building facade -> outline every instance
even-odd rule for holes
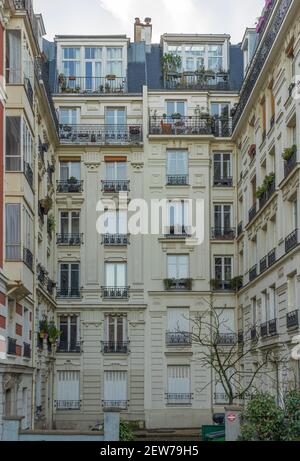
[[[151,19],[135,20],[135,42],[124,36],[56,36],[53,43],[41,39],[45,33],[41,15],[34,15],[30,1],[7,3],[4,25],[6,87],[4,148],[5,176],[4,260],[0,322],[7,349],[6,360],[0,360],[0,379],[3,387],[0,415],[23,415],[23,428],[48,428],[88,430],[101,420],[106,409],[119,409],[123,417],[148,428],[197,427],[211,421],[212,413],[223,411],[227,396],[210,367],[204,368],[199,361],[200,347],[192,339],[193,318],[209,309],[216,309],[225,325],[220,333],[225,346],[249,334],[259,341],[259,351],[272,350],[276,356],[255,384],[278,395],[299,382],[299,364],[289,360],[293,338],[299,331],[299,165],[300,107],[293,78],[300,66],[299,6],[294,0],[267,1],[257,29],[247,29],[241,45],[232,45],[228,35],[164,34],[159,44],[153,44]],[[147,232],[152,221],[150,213],[139,217],[146,229],[140,235],[128,231],[127,220],[140,209],[142,199],[149,205],[167,200],[161,211],[165,226],[155,233]],[[197,201],[203,203],[203,244],[190,239],[189,212]],[[105,208],[114,203],[117,213],[106,212],[105,229],[98,233],[96,223],[100,213],[99,200]],[[259,357],[255,355],[240,365],[246,370],[254,371]],[[124,201],[118,201],[120,191]]]

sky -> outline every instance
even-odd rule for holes
[[[125,34],[133,39],[133,30],[134,18],[139,17],[142,21],[146,17],[151,17],[153,26],[153,42],[157,43],[163,33],[230,33],[232,43],[239,43],[242,39],[246,27],[254,27],[266,0],[120,0],[33,0],[35,12],[43,14],[48,40],[53,40],[55,35],[86,35]]]

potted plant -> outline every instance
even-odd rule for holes
[[[183,116],[179,113],[175,113],[171,115],[171,118],[174,120],[180,120],[182,117]]]
[[[54,215],[49,215],[47,221],[47,226],[49,235],[52,236],[53,231],[54,232],[56,224],[55,225],[55,220]]]
[[[185,278],[185,282],[186,288],[187,290],[191,290],[192,289],[193,279],[191,278],[187,278],[186,280]]]
[[[211,286],[213,290],[216,290],[220,288],[220,280],[216,279],[211,279]]]
[[[297,151],[297,145],[293,144],[290,148],[286,148],[283,153],[282,156],[282,158],[286,161],[288,161]]]
[[[182,64],[182,60],[180,56],[172,54],[173,53],[168,53],[164,54],[161,60],[161,67],[162,73],[164,80],[168,80],[173,77],[177,77]]]
[[[262,198],[265,193],[267,192],[267,186],[264,181],[263,185],[259,187],[256,192],[256,196],[258,199]]]
[[[52,344],[56,342],[59,338],[61,334],[61,333],[56,327],[54,321],[50,322],[48,329],[49,337],[49,339],[48,337],[50,343]]]
[[[230,288],[235,291],[239,291],[242,288],[243,284],[243,276],[238,276],[231,279],[230,284]]]
[[[39,328],[39,337],[42,339],[47,339],[49,334],[48,332],[49,330],[49,326],[47,318],[44,315],[43,320],[40,321]]]
[[[166,290],[167,290],[171,289],[174,283],[174,280],[169,278],[165,279],[164,280],[164,286]]]
[[[53,201],[51,197],[48,194],[45,198],[40,201],[40,204],[43,211],[44,215],[47,215],[50,210],[51,209],[53,205]]]
[[[71,184],[77,184],[78,181],[76,177],[72,176],[68,179],[68,183]]]

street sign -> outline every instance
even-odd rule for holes
[[[227,417],[228,421],[233,423],[234,422],[236,421],[237,417],[238,416],[234,413],[229,413]]]

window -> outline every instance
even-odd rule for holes
[[[189,71],[193,72],[202,68],[208,69],[217,72],[225,67],[224,62],[223,56],[224,44],[206,44],[190,44],[172,45],[168,45],[166,52],[175,55],[182,57],[182,69],[177,70]]]
[[[24,120],[23,122],[23,153],[24,163],[27,165],[32,169],[33,165],[33,152],[34,146],[33,139],[31,133],[28,128]]]
[[[215,279],[222,282],[229,282],[232,278],[232,257],[230,256],[217,256],[214,258],[215,274]],[[230,284],[225,284],[228,285]]]
[[[71,315],[69,316],[61,316],[59,319],[59,330],[61,331],[61,335],[59,339],[59,343],[58,350],[61,352],[80,352],[80,348],[79,321],[79,317],[76,315]]]
[[[178,280],[183,279],[187,279],[189,276],[189,256],[187,255],[168,255],[167,258],[167,266],[168,278]]]
[[[230,309],[226,308],[227,309],[216,309],[216,313],[218,317],[218,321],[219,325],[218,331],[220,335],[225,335],[229,334],[230,335],[234,334],[235,330],[235,314],[234,309]]]
[[[56,406],[57,410],[80,410],[80,371],[57,371],[57,395]]]
[[[167,384],[168,388],[168,394],[167,399],[169,404],[189,404],[191,400],[191,393],[190,370],[190,366],[168,366],[167,372],[168,382]]]
[[[21,117],[15,116],[7,116],[6,119],[6,171],[22,171],[21,160]]]
[[[265,139],[266,133],[266,103],[265,96],[261,102],[261,114],[262,132],[262,141],[266,140]]]
[[[123,77],[123,49],[121,48],[107,48],[107,74],[110,75],[114,75],[117,77]]]
[[[205,66],[205,45],[186,45],[185,47],[186,69],[188,71],[195,71]]]
[[[28,414],[28,390],[27,388],[23,388],[22,391],[22,415],[23,417],[21,425],[22,426],[22,430],[24,430],[28,429],[29,425]]]
[[[105,264],[106,286],[108,287],[117,288],[126,287],[127,271],[127,264],[125,263],[107,263]]]
[[[80,180],[81,176],[81,166],[80,162],[60,162],[60,179],[63,181],[67,181],[72,177],[77,178],[75,179]]]
[[[277,287],[273,286],[271,288],[270,286],[269,301],[269,320],[274,320],[277,318],[276,299],[276,288]]]
[[[80,267],[79,263],[60,263],[59,268],[59,292],[61,297],[79,297],[80,292],[79,287],[79,281]]]
[[[269,319],[269,295],[267,291],[263,291],[265,292],[262,292],[262,302],[261,309],[262,319],[262,323],[266,323]]]
[[[24,225],[23,229],[24,233],[24,238],[23,245],[25,249],[30,251],[32,254],[33,252],[34,243],[33,245],[34,228],[34,223],[32,218],[29,212],[25,207],[24,209]]]
[[[208,45],[208,69],[212,70],[216,72],[220,71],[223,67],[223,49],[222,45]]]
[[[190,344],[191,342],[190,332],[189,315],[189,308],[181,307],[167,308],[167,344]]]
[[[10,261],[20,261],[21,257],[21,227],[20,223],[21,217],[21,211],[20,204],[6,204],[6,259]]]
[[[258,320],[257,311],[257,300],[255,296],[251,301],[251,306],[252,314],[251,312],[252,318],[252,324],[253,326],[257,325]]]
[[[94,91],[98,89],[101,85],[101,79],[103,71],[102,60],[102,48],[91,47],[93,48],[85,48],[85,87],[86,91]]]
[[[169,121],[173,121],[172,116],[174,114],[179,114],[182,116],[186,115],[185,114],[185,101],[167,101],[167,116]]]
[[[226,103],[211,103],[211,115],[214,117],[219,118],[217,117],[225,118],[229,118],[229,112],[230,104],[225,102]]]
[[[123,235],[127,235],[127,212],[125,211],[107,211],[105,214],[105,219],[104,223],[105,229],[105,233],[115,235],[113,234]]]
[[[188,174],[188,152],[186,151],[168,151],[167,154],[167,175],[170,176],[187,176]]]
[[[214,156],[214,185],[221,185],[232,186],[232,175],[231,158],[231,154],[227,153],[215,153]]]
[[[64,235],[70,234],[77,235],[80,233],[80,212],[78,211],[61,211],[60,214],[60,232],[63,236]]]
[[[112,128],[116,127],[120,128],[124,126],[126,123],[126,112],[125,108],[106,108],[105,115],[105,124],[110,126],[107,128]]]
[[[106,180],[111,181],[123,181],[127,179],[127,163],[122,161],[118,162],[107,162],[106,160],[105,164],[106,168]]]
[[[104,329],[104,333],[105,341],[112,343],[115,347],[122,346],[124,342],[128,341],[127,334],[127,315],[107,315],[105,318]]]
[[[78,110],[75,108],[66,108],[60,107],[59,110],[59,117],[60,123],[64,125],[66,124],[67,125],[72,124],[70,125],[77,124],[77,116]]]
[[[63,58],[62,63],[63,69],[63,73],[66,77],[73,76],[79,77],[80,75],[80,48],[62,48],[62,54]],[[72,83],[71,81],[70,84]],[[75,83],[74,84],[76,87]]]
[[[217,204],[219,205],[214,205],[214,224],[215,228],[220,230],[223,229],[230,229],[232,225],[232,205],[228,204]]]
[[[6,82],[9,84],[20,84],[22,80],[21,61],[21,30],[7,30],[6,35]]]
[[[30,52],[29,45],[25,42],[24,41],[23,52],[23,58],[24,74],[25,84],[29,84],[27,83],[30,82],[31,88],[32,91],[34,87],[34,66],[33,59]]]
[[[183,234],[184,235],[188,234],[189,230],[189,203],[186,201],[171,201],[173,202],[168,202],[167,207],[167,215],[168,219],[167,226],[168,227],[167,232],[171,235],[179,235]]]
[[[122,408],[127,408],[127,372],[121,371],[105,371],[104,376],[104,406]]]
[[[296,299],[297,287],[297,280],[296,275],[293,275],[288,277],[287,285],[288,291],[287,295],[288,299],[288,311],[291,312],[295,311],[297,307]]]

